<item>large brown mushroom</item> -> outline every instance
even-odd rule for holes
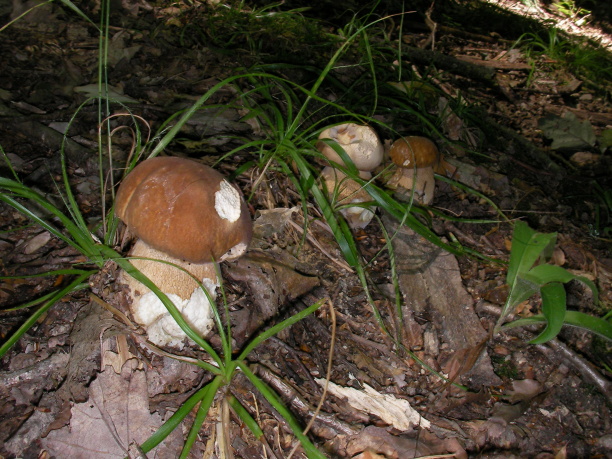
[[[414,190],[414,201],[427,205],[433,202],[435,186],[434,173],[447,174],[452,166],[444,161],[434,142],[424,137],[416,136],[408,136],[397,140],[390,146],[389,157],[396,166],[395,172],[387,182],[388,187],[396,190],[401,194],[410,194]]]
[[[171,157],[160,157],[146,160],[137,166],[122,182],[117,193],[115,212],[133,234],[139,238],[130,253],[130,257],[143,257],[155,260],[133,259],[132,264],[154,282],[158,288],[169,296],[191,327],[204,336],[211,330],[213,323],[211,306],[205,293],[191,276],[168,263],[172,263],[182,267],[204,285],[211,297],[215,298],[218,284],[215,262],[237,258],[245,252],[251,239],[252,224],[248,210],[240,191],[228,182],[214,169],[191,160]],[[146,328],[151,341],[157,345],[182,346],[186,336],[154,293],[128,275],[122,277],[132,292],[132,310],[135,320]]]

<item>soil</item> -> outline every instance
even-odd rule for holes
[[[227,310],[219,299],[221,316],[231,318],[234,349],[241,349],[264,330],[320,301],[321,308],[257,346],[247,357],[249,368],[273,389],[304,429],[315,414],[307,435],[327,457],[394,458],[424,457],[612,457],[611,342],[591,333],[567,327],[549,344],[528,344],[540,332],[536,326],[491,333],[507,297],[506,272],[514,220],[521,219],[538,231],[559,234],[551,262],[596,283],[601,301],[597,304],[584,284],[574,281],[566,285],[568,308],[603,317],[612,305],[611,107],[609,82],[570,71],[546,55],[531,57],[513,43],[524,31],[547,31],[535,21],[545,18],[575,34],[610,45],[609,11],[601,5],[584,25],[541,2],[506,2],[479,4],[455,2],[415,5],[415,14],[385,20],[386,39],[401,41],[406,80],[379,81],[382,105],[389,89],[417,96],[423,113],[438,120],[436,142],[454,170],[453,178],[477,191],[478,195],[439,179],[432,209],[417,215],[445,242],[456,241],[476,255],[448,253],[381,210],[367,227],[352,231],[365,267],[366,290],[357,270],[348,264],[314,200],[305,203],[286,170],[267,166],[255,147],[226,155],[241,144],[265,138],[261,128],[237,102],[237,93],[257,86],[257,81],[242,80],[216,91],[162,154],[190,158],[215,167],[232,178],[247,198],[254,222],[254,238],[245,258],[220,264]],[[63,147],[68,181],[87,224],[95,234],[111,204],[109,180],[118,181],[135,144],[136,125],[145,139],[222,80],[250,68],[274,72],[274,63],[284,62],[277,75],[310,87],[335,50],[321,39],[348,33],[349,8],[326,2],[301,12],[310,21],[278,22],[264,9],[258,15],[217,4],[126,1],[112,3],[106,74],[114,101],[103,129],[112,130],[112,169],[106,143],[98,151],[101,110],[96,101],[100,41],[97,27],[58,3],[45,4],[0,32],[0,144],[6,161],[0,162],[1,177],[16,178],[63,210],[66,197],[60,151]],[[76,278],[69,268],[92,269],[88,283],[50,307],[0,361],[0,457],[145,457],[138,446],[214,377],[192,359],[210,361],[196,345],[160,350],[148,343],[144,331],[131,321],[128,294],[113,261],[97,271],[90,260],[3,200],[0,204],[0,318],[0,337],[7,340],[41,303],[14,309],[65,287]],[[243,373],[239,372],[216,398],[188,457],[224,457],[224,448],[238,458],[283,457],[307,457],[287,422]],[[389,145],[396,135],[428,134],[413,108],[375,113],[381,138]],[[356,45],[344,55],[332,75],[359,95],[366,66]],[[146,457],[177,457],[198,411],[194,408],[166,440]],[[6,23],[36,3],[1,2],[0,23]],[[382,52],[384,40],[373,33],[371,53],[395,75],[397,62]],[[264,432],[258,439],[241,420],[231,399],[245,407]],[[512,317],[528,317],[538,312],[541,301],[536,295],[521,304]],[[78,6],[92,19],[100,14],[100,4],[89,2]],[[132,242],[127,232],[114,248],[126,254]],[[335,101],[336,87],[322,85],[322,98]],[[382,3],[379,14],[399,12],[394,2]],[[215,332],[208,341],[219,352],[221,339]],[[41,207],[33,211],[60,225]],[[287,2],[283,8],[301,8],[300,2]],[[415,91],[409,76],[422,78]]]

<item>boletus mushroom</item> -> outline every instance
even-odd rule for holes
[[[252,235],[252,222],[241,192],[215,170],[192,160],[173,157],[159,157],[142,161],[122,182],[117,193],[115,213],[126,225],[129,231],[139,237],[129,256],[148,258],[153,260],[133,259],[132,263],[172,300],[190,326],[204,337],[213,327],[212,308],[205,293],[193,278],[168,262],[180,266],[200,281],[214,300],[218,283],[215,262],[236,258],[245,253]],[[129,285],[132,298],[132,312],[135,320],[146,329],[150,340],[155,344],[182,347],[186,336],[154,293],[125,273],[122,280]]]
[[[358,170],[360,177],[366,180],[371,179],[371,171],[381,164],[384,152],[383,146],[377,134],[371,127],[352,123],[345,123],[327,128],[320,133],[317,148],[328,160],[340,164],[344,163],[340,155],[327,143],[322,139],[330,139],[335,141],[346,153]],[[371,201],[369,194],[354,180],[348,177],[340,171],[328,165],[321,173],[322,182],[329,193],[337,192],[337,203],[341,205]],[[359,229],[365,227],[373,218],[375,208],[366,208],[358,206],[342,207],[341,212],[351,227]]]
[[[346,123],[327,128],[320,133],[316,148],[328,159],[339,164],[345,163],[335,150],[322,139],[330,139],[336,141],[343,149],[359,171],[372,171],[382,162],[384,150],[383,146],[379,138],[374,129],[368,126],[351,123]]]
[[[335,203],[340,206],[344,206],[339,210],[350,226],[355,229],[360,229],[366,227],[370,222],[374,216],[376,208],[357,206],[351,206],[343,207],[349,204],[354,204],[372,201],[371,197],[358,182],[348,177],[341,171],[333,167],[329,166],[323,169],[321,173],[321,180],[323,185],[330,195],[335,195]],[[365,180],[371,179],[371,173],[364,171],[360,173],[360,177]]]
[[[396,170],[387,182],[388,187],[397,191],[400,195],[404,194],[408,195],[414,190],[414,200],[419,203],[428,205],[433,202],[435,186],[434,172],[443,175],[452,174],[452,166],[444,160],[434,142],[424,137],[416,136],[408,136],[397,140],[390,146],[389,157],[396,166]]]

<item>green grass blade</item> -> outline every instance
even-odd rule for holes
[[[100,265],[102,262],[97,255],[95,248],[96,244],[90,232],[85,228],[81,228],[40,194],[20,183],[12,180],[0,177],[0,188],[8,191],[9,193],[0,192],[0,200],[5,202],[64,242],[76,249],[92,261]],[[32,201],[46,212],[52,215],[60,221],[72,238],[65,236],[61,231],[41,217],[37,213],[18,202],[13,196],[17,196]]]
[[[261,440],[264,438],[264,434],[257,422],[244,407],[237,398],[233,396],[228,396],[228,402],[230,406],[234,411],[239,418],[245,423],[256,439]]]
[[[14,180],[20,183],[22,183],[21,182],[8,156],[0,144],[0,153],[2,156],[6,164],[14,178]]]
[[[35,9],[43,6],[53,2],[53,0],[47,0],[46,2],[40,3],[33,6],[21,14],[17,17],[10,21],[6,24],[4,26],[0,27],[0,33],[4,31],[7,28],[14,23],[18,21],[29,13]]]
[[[214,374],[222,374],[223,361],[209,343],[207,342],[189,326],[176,307],[166,294],[160,291],[152,281],[133,266],[127,259],[123,257],[111,248],[106,246],[100,246],[100,250],[106,258],[112,260],[128,274],[155,293],[162,302],[170,314],[187,336],[208,353],[213,360],[218,364],[218,368],[205,362],[200,362],[199,365]]]
[[[96,24],[96,23],[91,20],[87,15],[71,1],[69,0],[59,0],[59,1],[78,15],[87,21],[92,25],[99,31],[101,31],[100,30]]]
[[[221,376],[217,376],[208,385],[208,389],[201,400],[199,408],[180,455],[178,459],[183,459],[187,458],[196,440],[202,426],[207,416],[217,391],[223,380]]]
[[[297,421],[289,409],[283,403],[270,387],[266,383],[256,376],[244,362],[239,362],[238,365],[245,375],[270,404],[277,410],[286,421],[296,437],[300,442],[309,459],[325,459],[325,457],[314,445],[307,436],[302,433],[302,428]]]
[[[284,329],[298,322],[319,309],[326,300],[322,299],[305,309],[279,323],[258,335],[244,348],[236,360],[241,361],[245,359],[255,347],[262,343],[262,342],[275,335]]]
[[[187,399],[175,413],[150,437],[140,446],[144,453],[148,453],[165,439],[183,420],[191,411],[194,407],[212,392],[213,397],[217,389],[219,383],[216,381],[222,379],[218,375],[215,379]]]
[[[68,285],[62,289],[59,290],[53,295],[37,310],[18,328],[0,348],[0,358],[2,358],[11,347],[26,333],[47,310],[63,297],[73,292],[84,289],[89,288],[89,283],[82,283],[92,274],[88,272],[79,276]]]

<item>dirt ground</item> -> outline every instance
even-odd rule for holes
[[[354,230],[359,252],[366,264],[367,294],[312,201],[305,216],[298,189],[281,170],[250,165],[247,150],[214,166],[228,176],[247,163],[234,180],[248,198],[255,232],[247,256],[221,265],[235,348],[240,348],[261,330],[323,299],[321,309],[258,346],[247,358],[252,370],[274,390],[305,428],[326,389],[325,398],[308,435],[327,457],[396,458],[429,457],[612,457],[611,343],[589,333],[567,328],[550,344],[528,345],[538,329],[521,328],[490,336],[507,294],[505,264],[449,253],[424,240],[383,211],[365,229]],[[489,201],[438,180],[433,208],[462,219],[455,221],[430,215],[434,233],[494,259],[508,260],[513,227],[507,223],[470,224],[465,219],[497,219],[493,203],[510,219],[522,219],[538,231],[559,233],[553,262],[596,283],[602,304],[594,305],[589,290],[576,281],[567,285],[567,307],[603,317],[612,302],[612,209],[605,206],[612,178],[611,150],[594,145],[553,150],[559,131],[580,126],[599,139],[612,125],[611,88],[578,78],[540,57],[534,66],[519,48],[512,48],[514,33],[474,33],[459,24],[437,28],[433,36],[422,9],[411,18],[402,39],[412,71],[424,73],[428,66],[414,50],[435,50],[441,71],[432,83],[449,95],[424,101],[424,108],[440,115],[442,133],[454,143],[438,143],[458,172],[455,178],[485,195]],[[147,344],[143,334],[102,306],[107,303],[129,314],[125,288],[118,280],[118,267],[110,262],[82,289],[53,306],[0,361],[0,457],[144,457],[134,444],[143,442],[212,376],[203,369],[172,357],[205,358],[194,345],[164,353]],[[0,33],[0,145],[21,181],[62,207],[60,150],[68,123],[80,104],[84,104],[71,124],[65,147],[70,184],[88,224],[97,225],[110,201],[101,202],[98,145],[99,106],[86,99],[97,95],[99,45],[97,28],[55,2],[39,8]],[[155,130],[172,114],[184,109],[218,82],[256,63],[286,59],[322,65],[308,36],[235,38],[231,31],[194,26],[213,6],[130,1],[114,3],[110,23],[108,79],[113,94]],[[84,257],[6,203],[0,203],[0,325],[3,341],[27,319],[29,310],[5,310],[33,300],[69,283],[71,276],[17,277],[90,265]],[[234,458],[288,457],[296,442],[285,420],[239,372],[216,401],[188,457],[221,457],[218,440],[228,431]],[[241,142],[262,136],[238,107],[218,108],[232,101],[236,93],[225,87],[186,126],[164,155],[189,157],[210,165]],[[196,410],[148,457],[178,457]],[[113,161],[123,165],[131,150],[133,135],[122,118],[114,117]],[[230,393],[256,418],[265,436],[258,439],[220,402]],[[3,2],[0,6],[1,23],[18,16],[31,3]],[[473,111],[442,116],[459,90]],[[515,312],[522,317],[537,313],[540,299],[534,296]],[[380,120],[406,133],[412,128],[393,115],[380,115]],[[326,31],[339,33],[340,12],[325,21]],[[605,21],[589,30],[593,37],[608,40]],[[534,12],[521,3],[505,2],[517,16]],[[477,114],[487,120],[488,132],[467,120]],[[562,25],[563,19],[548,10],[535,11]],[[95,18],[99,4],[77,5]],[[304,56],[291,55],[294,41],[302,42]],[[398,19],[389,20],[389,34],[397,34]],[[11,170],[0,161],[1,176],[11,178]],[[110,109],[115,116],[126,112],[118,104]],[[122,241],[117,249],[127,251],[131,241]],[[372,303],[389,333],[383,333]],[[384,141],[392,141],[389,132],[378,132]],[[355,56],[349,53],[341,62],[348,65]],[[299,447],[292,457],[307,457]],[[587,30],[570,23],[573,33]],[[388,251],[388,234],[396,234]],[[351,69],[338,76],[351,79]]]

